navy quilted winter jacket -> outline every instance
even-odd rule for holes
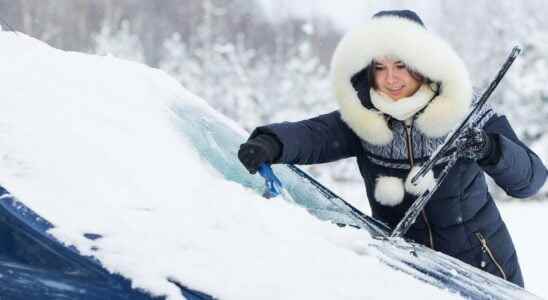
[[[487,188],[485,174],[493,178],[497,184],[513,197],[524,198],[535,194],[546,181],[547,171],[541,160],[519,140],[505,117],[495,114],[490,108],[481,113],[483,128],[498,141],[500,157],[495,165],[481,166],[472,160],[460,159],[452,169],[446,181],[441,185],[407,234],[406,237],[522,286],[524,285],[516,253],[509,233]],[[404,125],[398,121],[393,122],[394,141],[388,145],[378,146],[372,145],[361,139],[342,121],[339,111],[298,122],[287,122],[258,127],[251,136],[263,133],[275,135],[283,145],[282,154],[277,162],[295,164],[317,164],[355,156],[364,181],[373,216],[394,228],[416,197],[406,192],[403,202],[393,207],[383,205],[376,200],[374,192],[377,177],[382,174],[405,178],[411,165],[424,162],[443,138],[436,139],[428,138],[411,126],[409,140]],[[410,146],[405,141],[412,141],[412,159],[406,149]],[[434,167],[434,172],[437,176],[444,164]]]

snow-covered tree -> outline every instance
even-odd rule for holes
[[[541,138],[542,136],[547,134],[548,125],[545,120],[548,120],[548,87],[547,83],[548,75],[548,55],[545,54],[548,47],[548,34],[544,31],[532,32],[529,38],[523,42],[524,55],[517,61],[513,71],[509,74],[507,83],[508,87],[503,95],[502,109],[511,119],[516,129],[517,133],[525,142],[529,144]]]
[[[303,27],[301,42],[285,50],[283,59],[262,55],[257,51],[247,46],[243,35],[237,33],[234,40],[230,41],[216,35],[214,30],[198,27],[198,32],[191,46],[183,41],[180,36],[176,34],[164,43],[164,58],[158,67],[177,77],[186,88],[204,98],[216,109],[237,120],[248,129],[268,122],[299,119],[335,107],[329,86],[327,69],[320,62],[311,45],[307,35],[313,34],[311,25]],[[206,18],[204,27],[211,26],[211,20]]]
[[[95,42],[95,46],[94,53],[102,55],[109,55],[139,62],[144,62],[145,60],[143,48],[138,35],[132,32],[130,22],[124,19],[121,23],[119,28],[112,28],[112,24],[104,22],[99,33],[95,34],[93,38]]]

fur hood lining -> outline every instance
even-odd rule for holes
[[[372,19],[367,23],[347,33],[338,45],[334,53],[331,64],[331,75],[336,97],[340,107],[342,118],[361,138],[375,145],[389,144],[392,139],[392,134],[383,115],[375,110],[366,109],[361,103],[351,82],[351,77],[367,66],[374,58],[387,56],[396,57],[401,60],[414,70],[441,84],[441,91],[416,119],[417,128],[426,135],[433,138],[441,137],[445,135],[460,122],[470,107],[472,95],[472,86],[464,63],[448,44],[415,22],[396,16],[385,16]]]

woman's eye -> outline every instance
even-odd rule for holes
[[[384,70],[384,66],[378,66],[380,65],[376,66],[375,65],[375,70],[380,71],[380,70]]]
[[[406,65],[404,64],[398,64],[395,66],[399,69],[403,69],[406,68]]]

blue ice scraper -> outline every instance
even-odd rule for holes
[[[264,163],[260,165],[258,170],[260,174],[265,180],[265,191],[262,196],[268,199],[273,198],[279,196],[282,192],[283,187],[281,181],[277,178],[272,169],[270,165]]]

